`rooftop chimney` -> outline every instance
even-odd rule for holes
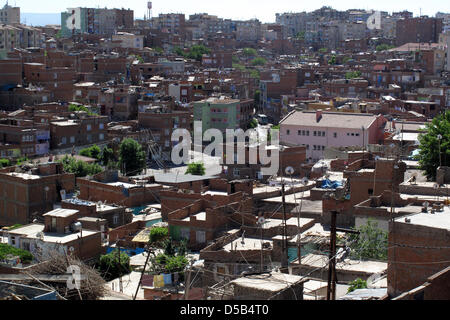
[[[323,115],[323,111],[321,110],[317,110],[316,113],[316,122],[320,122],[320,119],[321,121]]]

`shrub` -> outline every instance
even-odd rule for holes
[[[168,228],[158,227],[156,228],[152,228],[150,232],[150,235],[149,240],[151,244],[156,244],[160,242],[168,237]]]
[[[128,255],[120,251],[120,265],[119,262],[119,250],[115,250],[108,254],[101,256],[98,268],[101,273],[103,277],[106,281],[110,281],[115,279],[119,277],[130,273],[131,271],[130,263],[130,259]]]
[[[6,167],[10,166],[11,163],[9,159],[0,159],[0,167]]]
[[[350,286],[347,293],[350,293],[358,289],[363,289],[367,288],[367,283],[366,281],[359,278],[349,283]]]
[[[0,243],[0,260],[2,260],[6,259],[8,255],[17,256],[20,258],[21,262],[25,264],[30,263],[33,259],[33,255],[28,251],[16,248],[7,244],[4,244]]]
[[[192,163],[188,165],[188,168],[185,174],[189,174],[193,175],[204,176],[206,171],[203,163]]]

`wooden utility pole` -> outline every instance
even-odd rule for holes
[[[136,300],[137,295],[139,291],[140,286],[142,282],[143,276],[145,272],[148,262],[149,262],[150,254],[151,253],[150,250],[146,250],[146,251],[148,254],[147,258],[146,259],[146,263],[145,261],[144,267],[141,273],[140,280],[137,287],[135,294],[133,298],[133,300]]]
[[[282,263],[282,268],[287,268],[288,266],[288,243],[287,239],[286,220],[286,213],[285,192],[285,184],[282,180],[282,198],[283,218],[283,252],[281,261]]]
[[[186,281],[185,286],[184,300],[188,300],[189,296],[189,294],[191,283],[191,276],[192,270],[193,269],[189,268],[187,273],[187,277]]]
[[[118,245],[118,255],[119,269],[121,273],[121,256],[120,245]],[[120,273],[119,284],[120,292],[123,293],[123,285],[122,280],[122,276]]]
[[[330,246],[329,262],[328,271],[328,279],[327,296],[327,300],[336,300],[336,231],[337,233],[336,226],[337,211],[331,211],[331,223]]]

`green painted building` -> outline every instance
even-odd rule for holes
[[[248,120],[247,116],[242,114],[241,101],[236,99],[210,98],[209,99],[197,102],[194,103],[194,121],[202,121],[202,133],[211,128],[218,129],[223,132],[227,129],[235,129],[239,128],[246,129],[245,127]]]

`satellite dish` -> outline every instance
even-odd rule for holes
[[[258,220],[258,224],[263,225],[265,222],[266,221],[264,217],[260,217]]]
[[[291,175],[295,172],[294,168],[290,166],[285,169],[286,174]]]
[[[75,250],[73,246],[72,245],[69,249],[70,252],[74,252],[74,250]]]
[[[303,185],[307,185],[309,182],[308,178],[304,177],[301,181],[301,182]]]
[[[376,156],[375,159],[375,161],[378,161],[380,158],[380,156]]]

